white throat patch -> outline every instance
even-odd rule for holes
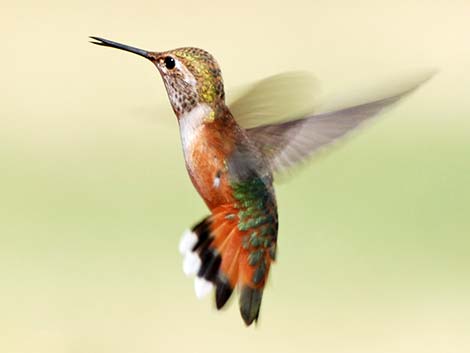
[[[198,131],[201,127],[205,118],[210,114],[212,109],[206,104],[198,104],[190,111],[181,115],[179,119],[179,123],[181,139],[184,151],[186,152],[190,147],[198,135]]]

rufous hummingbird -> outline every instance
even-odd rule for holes
[[[143,56],[154,64],[162,77],[172,107],[178,121],[186,166],[190,179],[210,211],[210,215],[185,232],[179,244],[179,249],[184,258],[183,269],[186,275],[195,277],[195,291],[198,298],[203,297],[215,288],[215,301],[217,309],[223,308],[235,288],[239,289],[239,303],[241,315],[247,326],[258,319],[264,289],[270,268],[276,257],[278,225],[278,216],[272,176],[287,169],[308,157],[322,147],[331,143],[415,89],[418,85],[394,95],[378,100],[327,113],[309,114],[285,121],[244,128],[237,116],[233,115],[225,100],[224,86],[219,66],[211,54],[201,49],[189,47],[160,52],[152,52],[136,48],[98,37],[92,37],[94,44],[125,50]]]

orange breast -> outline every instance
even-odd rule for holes
[[[233,137],[228,134],[224,131],[223,126],[219,126],[215,121],[214,123],[204,124],[199,130],[197,136],[189,147],[185,154],[187,169],[194,186],[205,202],[211,210],[218,206],[233,202],[232,190],[230,186],[228,178],[227,159],[233,150],[235,142]]]

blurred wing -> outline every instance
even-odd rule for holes
[[[416,89],[418,85],[404,92],[386,98],[367,103],[354,106],[336,111],[311,115],[300,119],[279,123],[265,125],[253,128],[247,130],[248,136],[261,151],[274,173],[284,171],[315,153],[321,148],[334,142],[338,139],[379,113]]]
[[[317,81],[312,74],[307,72],[296,71],[294,72],[288,72],[268,77],[249,86],[239,90],[238,97],[229,104],[229,108],[235,118],[240,126],[247,128],[276,121],[295,119],[310,113],[314,111],[318,102],[319,89]]]

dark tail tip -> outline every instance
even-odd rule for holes
[[[246,325],[248,326],[258,319],[262,298],[263,293],[263,289],[257,289],[246,286],[243,286],[241,290],[239,303],[240,307],[240,312],[243,319]]]
[[[233,289],[228,281],[229,280],[218,278],[216,281],[216,290],[215,294],[216,304],[217,309],[220,310],[226,303],[230,297],[233,291]]]

